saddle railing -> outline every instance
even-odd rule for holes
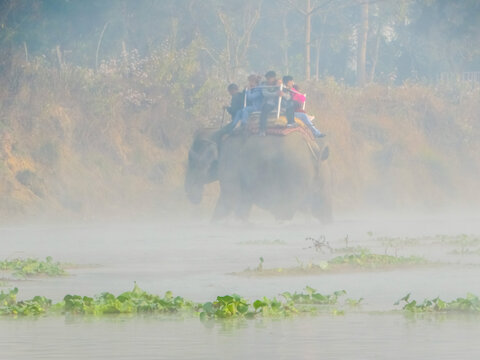
[[[283,89],[284,85],[282,83],[280,86],[276,85],[265,85],[254,87],[257,88],[279,88],[279,91],[283,91]],[[282,100],[282,96],[279,96],[277,111],[277,120],[280,116],[281,104]],[[244,88],[244,96],[243,107],[244,109],[247,105],[247,88]],[[306,99],[303,103],[302,108],[305,112],[306,101]],[[297,92],[302,95],[306,98],[308,94]]]

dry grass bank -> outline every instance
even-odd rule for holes
[[[478,99],[480,89],[476,89],[444,86],[439,88],[417,84],[408,84],[398,87],[371,85],[364,89],[348,88],[328,80],[319,84],[312,84],[308,87],[310,108],[319,118],[318,125],[328,133],[331,147],[331,164],[333,171],[336,205],[342,209],[370,207],[374,209],[403,210],[431,210],[455,207],[473,207],[480,197],[477,184],[480,174],[480,145],[477,140],[480,133],[480,103]]]
[[[178,211],[193,212],[183,193],[183,178],[188,148],[194,130],[200,126],[220,122],[224,84],[202,76],[202,68],[187,51],[169,58],[153,56],[142,60],[134,55],[124,62],[105,64],[97,71],[66,65],[62,68],[47,65],[39,58],[27,64],[18,59],[0,74],[3,85],[0,90],[0,215],[4,218],[50,213],[84,217],[99,213],[138,212],[156,211],[159,215]],[[472,204],[479,199],[477,184],[480,173],[480,151],[478,137],[480,130],[478,92],[467,89],[435,88],[414,84],[395,87],[372,85],[364,89],[349,88],[328,79],[320,83],[306,84],[309,111],[317,115],[319,127],[328,134],[333,174],[335,207],[341,211],[370,207],[374,209],[420,209]],[[212,207],[217,190],[214,185],[208,189],[205,208]]]

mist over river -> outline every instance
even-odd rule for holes
[[[78,265],[62,277],[9,280],[3,287],[20,287],[19,299],[27,299],[40,294],[58,302],[67,294],[95,295],[107,291],[117,295],[132,288],[135,281],[143,290],[154,294],[173,293],[198,302],[212,301],[218,296],[236,293],[247,299],[280,296],[284,291],[300,292],[308,285],[323,294],[345,289],[349,298],[364,298],[360,306],[344,308],[344,313],[335,315],[330,311],[313,315],[274,318],[242,319],[203,322],[194,316],[179,317],[164,315],[109,315],[103,317],[55,315],[29,319],[1,317],[0,352],[4,359],[100,358],[109,359],[175,359],[192,358],[199,359],[242,358],[289,359],[293,357],[305,358],[350,359],[452,358],[475,359],[479,354],[475,339],[480,333],[477,315],[457,314],[427,314],[412,316],[393,303],[409,292],[418,300],[440,296],[444,301],[480,292],[480,255],[451,253],[459,246],[448,242],[431,243],[441,233],[447,240],[462,233],[480,234],[479,217],[453,217],[357,220],[352,218],[339,219],[327,227],[299,222],[282,225],[245,225],[214,226],[204,222],[173,222],[166,224],[146,222],[114,223],[84,223],[65,225],[2,226],[0,258],[52,256],[55,260]],[[290,268],[302,263],[319,263],[335,256],[328,251],[315,251],[307,237],[319,238],[322,234],[332,248],[343,249],[347,234],[349,247],[367,247],[371,252],[422,256],[433,263],[427,266],[296,275],[262,276],[241,276],[242,271],[257,266],[260,257],[264,258],[263,268]],[[397,245],[386,244],[384,238],[397,239]],[[418,239],[402,242],[398,239]]]

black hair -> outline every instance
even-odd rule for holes
[[[276,75],[275,71],[271,70],[269,71],[265,74],[265,78],[275,78],[276,76]]]
[[[285,75],[287,76],[284,76],[282,80],[284,82],[282,83],[286,85],[288,82],[293,80],[293,77],[289,75]]]
[[[233,83],[232,83],[228,85],[227,90],[230,91],[238,90],[239,89],[237,84]]]

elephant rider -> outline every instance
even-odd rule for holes
[[[227,89],[231,97],[231,101],[230,106],[226,105],[223,108],[231,115],[232,121],[228,124],[219,130],[218,134],[217,134],[219,138],[226,134],[230,133],[235,128],[237,124],[240,119],[240,113],[243,108],[244,102],[244,92],[240,92],[237,84],[231,83],[233,84],[228,85]]]
[[[266,136],[267,119],[270,112],[277,108],[279,99],[281,96],[287,101],[286,114],[288,123],[287,126],[291,127],[295,126],[294,117],[294,105],[291,101],[291,97],[289,93],[280,91],[278,86],[279,82],[276,77],[276,73],[273,71],[268,71],[265,75],[266,81],[261,84],[263,98],[263,102],[260,117],[260,123],[259,136]]]
[[[305,95],[299,92],[299,88],[294,82],[292,76],[284,76],[282,80],[285,88],[291,95],[294,106],[294,116],[302,121],[310,130],[315,137],[320,138],[325,136],[325,134],[318,130],[313,124],[311,120],[315,117],[309,117],[303,109],[303,105],[306,99]]]
[[[248,86],[245,90],[245,96],[244,103],[246,106],[241,110],[239,115],[241,120],[242,127],[244,127],[248,121],[249,115],[253,112],[261,110],[262,106],[263,99],[262,90],[259,86],[260,79],[258,75],[253,74],[248,77]]]

